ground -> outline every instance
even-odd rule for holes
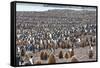
[[[89,47],[87,46],[83,48],[82,47],[78,48],[75,48],[74,51],[75,55],[74,55],[78,60],[78,61],[82,62],[80,61],[95,61],[96,59],[96,46],[93,46],[93,52],[94,54],[92,59],[89,59],[88,55],[89,51]],[[56,63],[70,62],[71,62],[71,58],[67,59],[65,57],[64,56],[65,54],[68,50],[69,49],[65,49],[57,48],[55,51],[55,53],[53,53],[56,59]],[[37,53],[30,53],[33,55],[34,59],[34,63],[38,62],[36,61],[41,61],[43,63],[41,64],[45,64],[48,63],[48,59],[46,60],[41,60],[40,57],[40,52],[35,52]],[[63,56],[65,58],[59,59],[59,57],[58,56],[60,51],[64,52],[63,53]],[[49,54],[52,52],[49,50],[43,50],[41,51],[45,51]]]

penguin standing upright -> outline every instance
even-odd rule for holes
[[[93,48],[94,47],[90,46],[89,55],[89,59],[92,59],[93,57]]]
[[[70,57],[74,56],[74,48],[72,48],[72,51],[70,53]]]
[[[69,49],[70,59],[73,55],[74,57],[74,49],[73,44],[72,47]]]

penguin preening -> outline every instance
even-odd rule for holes
[[[33,64],[34,64],[33,57],[32,55],[29,59],[30,63]]]

